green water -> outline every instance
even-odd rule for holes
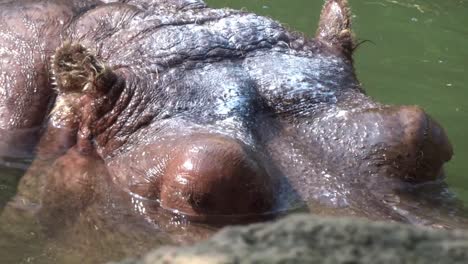
[[[468,203],[468,142],[465,138],[468,133],[468,0],[350,0],[353,16],[353,28],[358,40],[371,40],[360,46],[355,55],[355,65],[359,78],[368,94],[382,102],[392,104],[417,105],[421,106],[444,126],[454,146],[455,155],[446,168],[448,182],[461,199]],[[313,37],[323,1],[319,0],[206,0],[213,7],[230,7],[247,10],[279,20],[294,30],[301,31]]]

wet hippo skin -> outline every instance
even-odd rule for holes
[[[449,192],[443,180],[443,164],[452,157],[452,148],[442,127],[417,106],[391,106],[378,103],[367,96],[355,75],[352,56],[356,45],[352,32],[348,3],[344,0],[327,0],[323,8],[316,37],[310,38],[286,29],[276,21],[242,11],[208,8],[201,0],[107,1],[6,1],[0,2],[0,114],[1,156],[8,157],[19,151],[24,155],[35,155],[35,160],[20,184],[18,196],[40,205],[36,213],[45,225],[59,221],[61,225],[73,225],[90,208],[98,203],[109,205],[124,200],[129,203],[128,213],[157,225],[163,214],[183,215],[194,221],[222,224],[257,221],[300,208],[317,214],[348,215],[444,227],[461,226],[464,222],[458,202]],[[26,143],[19,150],[17,142]]]

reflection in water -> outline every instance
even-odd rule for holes
[[[19,180],[24,173],[24,170],[19,169],[15,169],[17,166],[9,167],[10,163],[5,163],[5,166],[0,165],[0,213],[8,202],[15,194],[17,185]],[[18,162],[23,165],[25,164],[22,162]],[[15,166],[17,163],[17,161],[15,161]]]
[[[157,246],[189,244],[205,239],[219,228],[213,222],[208,225],[191,221],[189,217],[161,209],[159,201],[147,199],[124,191],[121,187],[113,185],[104,165],[100,160],[92,156],[77,156],[72,150],[62,157],[54,161],[36,160],[21,181],[17,195],[5,208],[0,217],[0,263],[99,263],[144,253]],[[412,191],[405,188],[401,193],[390,193],[377,189],[373,194],[375,199],[365,207],[353,200],[348,206],[332,208],[326,204],[311,201],[306,207],[299,207],[284,213],[291,213],[299,211],[310,211],[316,215],[349,216],[364,217],[377,220],[396,220],[441,228],[468,227],[468,223],[460,217],[459,206],[441,181],[413,187]],[[67,162],[67,156],[80,166],[69,169],[61,165]],[[220,216],[219,223],[240,223],[233,218]],[[83,177],[78,183],[81,189],[76,190],[71,179]],[[273,219],[267,214],[264,220]],[[261,220],[260,216],[255,216],[255,220]]]
[[[60,159],[54,162],[44,161],[35,161],[26,175],[22,178],[17,195],[2,212],[0,222],[0,263],[19,263],[23,262],[44,263],[100,263],[143,253],[158,245],[185,244],[200,240],[212,234],[215,228],[198,224],[191,224],[182,216],[165,213],[161,213],[157,202],[144,201],[129,195],[111,184],[101,164],[91,157],[84,162],[74,155],[76,162],[82,167],[70,169],[75,173],[61,171]],[[83,189],[76,192],[72,186],[63,185],[59,180],[74,178],[81,174],[93,178],[91,187],[94,191],[90,193]],[[42,198],[40,193],[45,193]]]
[[[272,215],[258,216],[251,216],[239,218],[230,216],[216,216],[210,224],[206,224],[180,214],[162,209],[158,200],[151,200],[129,193],[118,186],[113,185],[106,167],[101,160],[92,155],[84,157],[72,149],[56,160],[35,160],[20,182],[17,195],[12,199],[2,212],[0,218],[0,263],[99,263],[119,259],[144,253],[157,246],[190,244],[206,238],[218,230],[221,225],[232,224],[242,224],[253,220],[272,219]]]

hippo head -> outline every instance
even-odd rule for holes
[[[395,195],[416,184],[435,181],[441,178],[443,164],[452,157],[451,146],[442,128],[419,107],[383,105],[366,96],[354,72],[352,54],[356,47],[350,27],[350,15],[347,0],[327,0],[323,9],[316,37],[311,39],[289,31],[273,20],[240,11],[208,9],[199,1],[175,1],[170,4],[146,4],[144,10],[139,1],[101,5],[81,14],[66,26],[66,40],[60,44],[51,60],[51,77],[58,95],[49,118],[48,128],[38,151],[40,156],[61,155],[71,148],[84,155],[94,155],[104,162],[112,183],[135,199],[152,202],[166,210],[205,220],[212,217],[254,216],[271,214],[307,203],[314,203],[334,208],[351,208],[364,214],[400,219],[402,210],[395,210]]]

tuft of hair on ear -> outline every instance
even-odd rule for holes
[[[327,0],[323,6],[317,31],[316,38],[330,46],[339,50],[348,58],[352,58],[352,53],[355,47],[354,35],[351,29],[351,13],[348,2],[347,0]]]
[[[98,60],[94,54],[89,49],[78,43],[74,43],[67,41],[56,50],[54,55],[51,58],[51,70],[53,83],[59,93],[71,93],[94,92],[106,86],[105,81],[113,78],[113,74],[111,70]]]

